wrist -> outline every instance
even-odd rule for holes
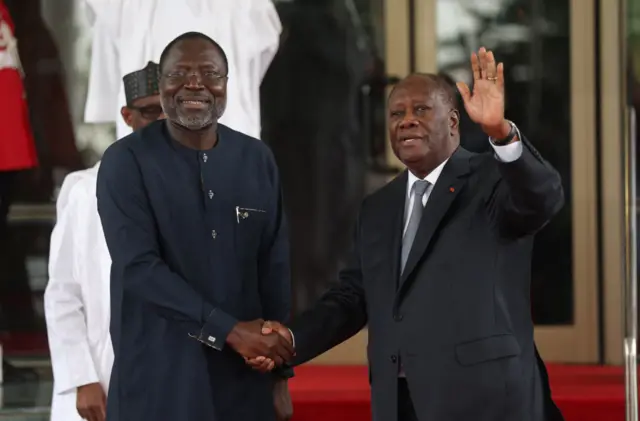
[[[227,336],[225,340],[226,344],[230,346],[235,349],[235,345],[238,341],[240,337],[238,332],[238,328],[240,323],[238,322],[232,327]]]
[[[92,383],[88,383],[78,386],[77,386],[76,390],[79,391],[86,389],[91,388],[97,385],[100,385],[99,382],[90,382]]]
[[[509,136],[511,129],[511,124],[505,119],[503,119],[502,122],[494,126],[483,126],[483,131],[491,138],[497,141],[501,141],[505,139]]]

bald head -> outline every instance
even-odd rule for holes
[[[389,95],[390,100],[397,88],[404,88],[407,86],[412,86],[416,88],[427,88],[431,91],[437,93],[440,97],[444,104],[446,104],[454,108],[458,107],[457,93],[454,81],[446,76],[427,73],[412,73],[401,80],[394,86]]]

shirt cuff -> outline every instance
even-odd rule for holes
[[[272,372],[273,375],[278,379],[283,380],[287,380],[296,376],[295,375],[293,368],[287,364],[284,364],[284,365],[280,367],[276,367]]]
[[[520,158],[523,152],[523,143],[519,140],[509,144],[500,146],[494,144],[490,138],[489,142],[494,150],[496,159],[501,162],[506,163],[513,162]]]
[[[189,337],[195,339],[205,345],[215,349],[215,350],[222,351],[226,342],[227,337],[233,328],[239,321],[218,308],[212,308],[205,318],[205,322],[199,334],[188,333]],[[202,311],[208,311],[210,307],[209,305],[205,305]]]
[[[84,344],[74,347],[66,347],[54,348],[54,353],[52,353],[52,367],[55,378],[54,385],[54,392],[57,394],[64,394],[76,389],[81,386],[94,383],[99,383],[100,379],[96,370],[89,346]]]
[[[292,345],[295,351],[296,346],[295,337],[291,329],[288,329],[290,333],[292,340]]]

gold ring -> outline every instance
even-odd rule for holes
[[[495,81],[493,82],[497,81],[498,78],[496,77],[487,77],[487,80],[491,81]]]

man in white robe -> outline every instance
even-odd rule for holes
[[[114,357],[109,333],[110,317],[110,272],[111,262],[98,213],[96,199],[96,184],[99,162],[94,167],[69,174],[63,183],[57,203],[57,222],[52,234],[49,261],[49,280],[45,293],[45,312],[54,378],[54,390],[51,412],[51,421],[105,421],[106,395]],[[164,116],[160,103],[158,88],[159,69],[157,64],[149,62],[145,68],[127,75],[122,79],[127,103],[120,110],[122,119],[127,126],[137,130]]]
[[[223,116],[219,122],[241,132],[256,138],[261,138],[260,107],[260,84],[278,48],[281,29],[281,23],[272,0],[245,0],[239,1],[217,0],[85,0],[89,10],[89,18],[93,25],[93,40],[90,77],[85,112],[85,121],[94,123],[117,122],[117,137],[122,138],[132,131],[118,118],[119,107],[125,96],[119,82],[122,75],[140,68],[148,61],[159,61],[160,54],[166,45],[180,34],[193,31],[200,32],[216,40],[227,54],[229,63],[228,102]]]

